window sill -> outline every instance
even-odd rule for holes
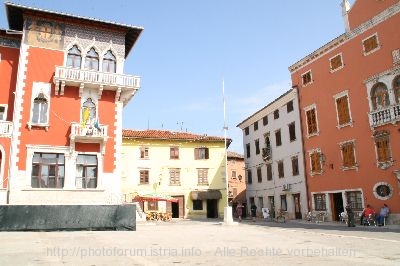
[[[330,73],[333,73],[339,70],[344,68],[344,65],[342,65],[338,67],[333,69],[332,68],[330,69]]]
[[[307,138],[310,138],[315,136],[319,136],[319,130],[318,132],[312,133],[307,135]]]
[[[357,164],[353,165],[355,166],[342,166],[339,168],[343,171],[354,170],[358,170],[359,165]]]
[[[350,122],[343,124],[339,125],[341,124],[337,125],[338,130],[339,129],[340,129],[348,126],[353,127],[353,121],[351,120]]]
[[[88,188],[89,189],[71,188],[66,189],[64,188],[26,188],[24,189],[20,189],[23,191],[49,191],[66,192],[78,192],[76,191],[82,192],[86,192],[84,191],[91,192],[104,192],[105,190],[106,189]]]
[[[37,123],[27,122],[27,126],[30,131],[33,128],[31,127],[44,128],[47,133],[48,130],[50,125],[47,123]]]
[[[317,172],[310,172],[310,174],[311,176],[322,175],[323,173],[322,169],[321,171]]]
[[[394,161],[392,160],[389,161],[381,162],[378,161],[377,163],[377,167],[383,170],[385,170],[391,167],[392,165],[393,167]]]

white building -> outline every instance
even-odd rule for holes
[[[301,126],[298,105],[298,96],[296,90],[291,89],[269,104],[253,114],[236,126],[243,130],[243,142],[245,154],[245,160],[247,191],[246,196],[248,200],[248,208],[254,202],[257,207],[257,212],[260,217],[262,208],[268,208],[273,216],[281,210],[284,211],[287,219],[301,219],[303,215],[307,212],[307,197],[306,184],[304,174],[304,164],[302,148],[301,131]]]

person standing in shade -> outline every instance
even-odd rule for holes
[[[388,204],[383,204],[383,207],[381,207],[379,215],[377,220],[379,226],[381,226],[385,225],[384,219],[388,217],[390,211],[387,205]]]
[[[354,213],[352,209],[350,204],[347,204],[345,208],[346,210],[348,219],[347,222],[348,227],[355,227]]]
[[[238,217],[239,222],[241,222],[242,218],[243,206],[241,203],[242,202],[239,202],[236,208],[236,213]]]
[[[251,210],[251,214],[253,221],[254,223],[256,219],[256,215],[257,205],[256,207],[255,203],[252,203],[250,210]]]

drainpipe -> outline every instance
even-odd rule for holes
[[[307,202],[308,212],[311,211],[311,207],[312,205],[310,201],[309,195],[308,180],[307,182],[308,177],[306,169],[306,153],[304,149],[304,136],[303,131],[302,129],[301,139],[302,146],[303,160],[303,165],[306,191],[306,196]],[[294,85],[293,84],[292,89],[296,90],[298,104],[299,112],[300,128],[301,130],[303,126],[302,116],[300,106],[301,101],[300,98],[299,87],[298,85]]]

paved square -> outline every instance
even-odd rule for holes
[[[400,265],[400,230],[396,228],[361,227],[349,228],[342,224],[310,224],[298,222],[279,223],[260,221],[255,222],[247,221],[233,225],[225,225],[220,220],[194,221],[175,220],[170,222],[138,223],[136,231],[111,231],[37,232],[1,232],[0,265],[291,265],[295,264],[310,265]]]

